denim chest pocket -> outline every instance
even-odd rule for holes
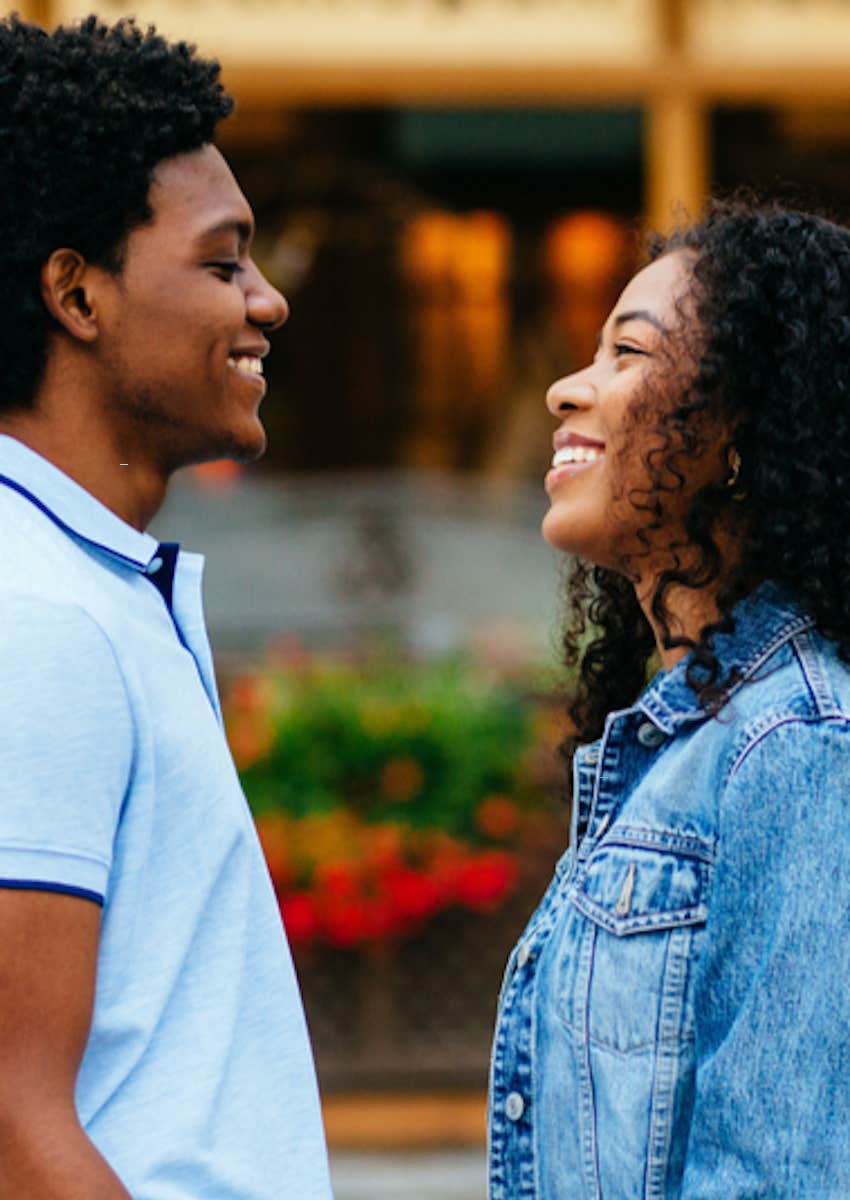
[[[566,1022],[584,1037],[624,1054],[694,1037],[693,965],[703,938],[713,858],[711,848],[693,836],[625,829],[617,838],[600,844],[577,872],[569,892],[569,913],[561,946],[561,1011]]]

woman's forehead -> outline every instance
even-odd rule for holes
[[[636,311],[652,314],[660,324],[670,328],[675,322],[675,317],[681,309],[681,301],[689,290],[693,257],[692,251],[676,250],[662,256],[639,271],[624,288],[611,315],[611,320],[615,321],[621,314]]]

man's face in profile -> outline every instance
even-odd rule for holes
[[[208,144],[200,150],[163,161],[155,170],[149,196],[153,220],[134,229],[127,238],[122,267],[107,290],[101,313],[98,347],[110,408],[108,415],[123,445],[135,445],[139,453],[167,473],[187,465],[222,458],[250,461],[263,454],[267,438],[258,411],[266,389],[261,360],[270,347],[265,334],[285,321],[289,311],[285,299],[265,280],[250,256],[254,216],[225,160],[216,148]]]

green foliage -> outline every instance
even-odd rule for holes
[[[509,797],[520,809],[535,805],[540,795],[540,780],[529,767],[536,736],[537,710],[516,682],[501,681],[460,659],[426,663],[371,662],[355,663],[320,658],[286,665],[237,680],[225,705],[231,742],[247,796],[258,816],[273,810],[296,818],[331,812],[341,806],[366,823],[397,821],[413,828],[437,828],[470,840],[482,839],[478,811],[486,797]]]

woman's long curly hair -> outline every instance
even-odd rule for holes
[[[170,44],[151,29],[141,30],[129,19],[109,26],[92,17],[49,33],[14,16],[0,20],[0,310],[0,358],[3,381],[0,411],[31,408],[45,366],[50,334],[56,327],[41,298],[41,267],[55,249],[69,247],[106,269],[119,271],[127,233],[151,218],[148,195],[154,170],[160,161],[195,150],[212,140],[217,122],[228,115],[234,105],[219,81],[219,63],[201,58],[185,43]]]
[[[693,252],[687,314],[680,313],[686,336],[690,319],[690,342],[695,348],[687,382],[669,391],[645,465],[652,487],[635,505],[646,514],[644,545],[663,524],[665,507],[687,477],[687,462],[705,449],[705,430],[731,429],[741,471],[732,489],[723,481],[702,488],[688,505],[684,521],[685,539],[670,550],[670,565],[658,576],[651,606],[667,646],[685,645],[691,650],[686,675],[700,705],[713,712],[731,681],[723,678],[711,646],[714,633],[734,630],[733,607],[761,581],[776,580],[814,620],[819,631],[837,643],[843,659],[850,660],[850,231],[812,214],[739,200],[711,202],[699,224],[650,243],[650,260],[679,249]],[[625,569],[622,573],[578,562],[568,583],[569,611],[564,643],[567,666],[578,667],[578,687],[567,709],[575,731],[561,749],[568,758],[576,745],[600,736],[607,712],[633,704],[650,672],[656,641]],[[692,640],[672,637],[665,599],[672,585],[716,589],[719,618]],[[737,552],[731,568],[719,551],[719,529],[731,530]]]

